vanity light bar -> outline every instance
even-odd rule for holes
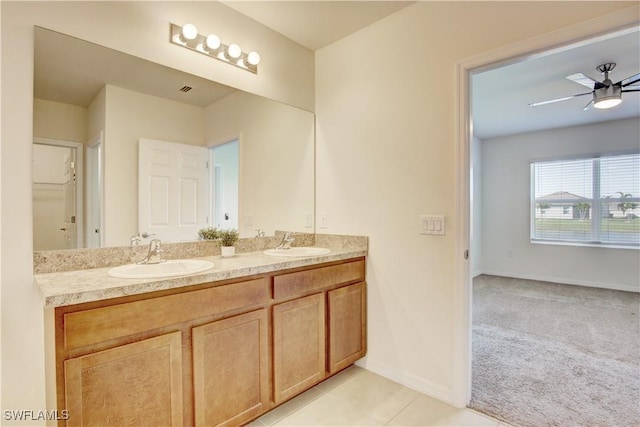
[[[186,24],[182,27],[174,24],[170,24],[170,42],[175,44],[230,64],[251,72],[257,75],[257,67],[260,61],[260,55],[254,51],[248,53],[242,52],[241,48],[236,44],[224,45],[214,33],[207,36],[200,35],[193,24]]]

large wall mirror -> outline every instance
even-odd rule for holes
[[[33,180],[34,232],[34,250],[46,250],[128,245],[135,234],[148,233],[168,241],[197,240],[199,229],[208,226],[238,229],[242,237],[250,237],[262,232],[269,236],[276,230],[314,232],[314,114],[60,33],[35,27]]]

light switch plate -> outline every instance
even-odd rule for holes
[[[426,235],[445,235],[446,228],[445,225],[445,215],[420,215],[420,230],[419,234]]]

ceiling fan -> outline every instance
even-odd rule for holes
[[[591,91],[570,96],[553,99],[529,104],[529,106],[534,107],[562,101],[586,95],[592,95],[592,100],[582,109],[586,112],[592,105],[596,108],[604,109],[614,107],[622,102],[622,93],[640,91],[640,73],[629,77],[614,84],[609,78],[609,74],[615,67],[617,63],[605,63],[595,68],[604,75],[604,80],[601,82],[596,81],[582,73],[577,73],[567,76],[566,78],[579,84],[589,87]]]

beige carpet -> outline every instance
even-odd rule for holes
[[[473,280],[473,348],[471,408],[517,426],[590,426],[616,427],[640,426],[640,294],[542,282],[482,275]]]

